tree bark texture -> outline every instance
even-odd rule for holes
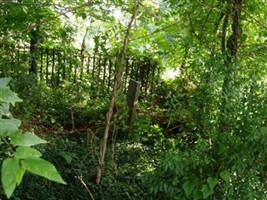
[[[109,132],[111,121],[113,115],[113,111],[116,99],[121,85],[121,81],[123,73],[125,66],[125,60],[129,43],[130,37],[130,30],[134,21],[136,17],[138,8],[139,8],[139,4],[138,0],[136,0],[135,3],[133,13],[131,18],[128,24],[125,35],[124,40],[123,46],[121,50],[120,54],[117,60],[116,61],[116,66],[115,79],[113,88],[110,100],[109,105],[108,111],[106,115],[106,123],[103,138],[100,145],[100,150],[97,169],[96,176],[96,184],[99,184],[101,180],[102,173],[104,165],[105,153],[106,153],[107,141],[109,136]]]
[[[242,32],[241,25],[241,21],[240,16],[241,16],[243,0],[227,0],[228,11],[226,11],[222,28],[222,41],[221,48],[222,52],[225,57],[224,61],[225,67],[225,77],[223,82],[222,91],[222,98],[220,112],[220,124],[219,131],[221,132],[228,131],[227,118],[231,109],[227,109],[227,102],[231,99],[232,87],[232,80],[234,76],[234,72],[233,65],[236,59],[239,46],[239,43]],[[227,37],[228,28],[231,32],[231,36]],[[229,25],[231,19],[231,27]]]

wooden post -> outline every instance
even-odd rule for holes
[[[132,132],[134,119],[136,114],[136,110],[138,102],[139,91],[141,83],[132,79],[131,79],[129,83],[127,96],[127,100],[128,112],[127,124],[129,127],[128,135],[130,135]]]

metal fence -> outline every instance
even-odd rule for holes
[[[96,52],[83,54],[79,50],[75,49],[47,48],[38,48],[33,57],[29,47],[24,47],[4,46],[0,52],[0,76],[11,76],[15,77],[23,75],[27,75],[32,64],[32,59],[34,59],[37,69],[38,80],[43,81],[47,84],[56,87],[61,85],[65,80],[75,82],[79,80],[84,81],[89,81],[95,88],[102,87],[109,89],[112,87],[114,81],[115,65],[115,60],[116,56]],[[153,87],[158,80],[159,72],[158,64],[149,57],[138,57],[128,56],[126,62],[125,70],[123,78],[123,84],[125,89],[129,80],[133,79],[141,82],[141,94],[146,94],[153,91]]]

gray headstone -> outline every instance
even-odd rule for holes
[[[128,127],[129,125],[129,133],[128,131],[129,135],[132,131],[134,119],[136,114],[136,110],[138,102],[139,91],[141,83],[132,79],[129,82],[127,97],[128,114],[127,123]]]

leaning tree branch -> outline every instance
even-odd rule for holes
[[[120,88],[122,76],[125,66],[125,60],[129,43],[130,39],[130,31],[133,23],[137,15],[137,11],[139,7],[139,3],[138,0],[136,0],[135,3],[134,10],[130,21],[126,30],[123,46],[120,53],[119,57],[117,60],[116,65],[115,80],[111,97],[110,99],[108,111],[106,115],[106,123],[103,138],[100,147],[100,151],[96,175],[96,184],[99,184],[101,179],[103,167],[104,167],[104,162],[107,145],[107,141],[109,136],[109,132],[112,116],[113,118],[113,111],[116,99]]]
[[[93,195],[86,183],[84,182],[82,176],[77,176],[74,178],[77,178],[85,188],[89,194],[91,199],[91,200],[95,200]]]

